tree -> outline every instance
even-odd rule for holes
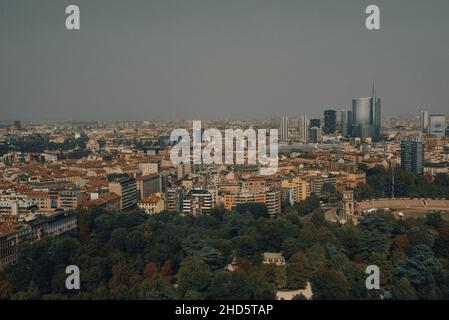
[[[207,263],[213,270],[215,270],[224,266],[225,260],[223,256],[220,251],[213,247],[211,241],[202,239],[196,235],[192,235],[183,240],[182,247],[185,252],[187,256],[196,256],[201,257],[203,261]]]
[[[165,278],[168,283],[172,281],[171,280],[173,276],[173,266],[171,260],[166,260],[168,261],[165,261],[161,268],[161,272],[160,270],[161,275]]]
[[[151,300],[170,300],[174,299],[174,292],[172,288],[165,280],[161,275],[156,275],[150,278],[146,278],[139,286],[137,295],[140,299]]]
[[[142,232],[138,230],[135,230],[126,235],[126,248],[127,252],[134,254],[141,252],[145,244],[145,240],[144,236]]]
[[[255,268],[250,272],[249,277],[249,281],[251,285],[252,291],[252,299],[259,300],[271,300],[275,299],[275,287],[273,282],[268,276],[266,272],[260,268]]]
[[[361,223],[362,227],[362,231],[360,240],[360,244],[361,254],[364,259],[368,259],[374,252],[385,252],[387,249],[389,243],[390,227],[383,218],[378,214],[370,214],[363,219]]]
[[[360,252],[360,237],[359,228],[352,224],[346,224],[341,227],[339,241],[345,250],[348,258],[352,259],[354,256]]]
[[[371,199],[374,197],[375,193],[371,185],[367,184],[359,183],[355,186],[354,190],[354,194],[355,200],[360,201],[361,201],[365,199]]]
[[[235,253],[237,257],[242,257],[246,258],[255,264],[260,263],[261,257],[262,252],[259,251],[257,243],[255,239],[251,237],[247,236],[238,236],[240,237],[235,237],[232,241],[235,249]]]
[[[431,212],[426,215],[425,222],[426,224],[435,228],[439,228],[443,226],[444,222],[440,213],[432,212]]]
[[[110,241],[112,246],[120,250],[125,251],[126,249],[126,241],[128,233],[126,229],[127,228],[118,228],[111,232],[111,241]]]
[[[402,235],[398,235],[393,239],[392,248],[395,250],[399,250],[405,252],[408,250],[409,246],[409,239],[407,235],[405,234],[400,234]]]
[[[392,289],[392,295],[393,299],[400,300],[414,300],[418,299],[418,297],[415,290],[408,280],[409,279],[402,277],[396,284]]]
[[[90,215],[89,208],[85,206],[79,206],[76,211],[77,212],[78,224],[80,230],[80,234],[82,241],[86,241],[90,238],[91,234],[91,219]]]
[[[286,268],[287,280],[287,284],[290,289],[301,289],[306,288],[307,278],[306,266],[308,262],[307,257],[304,252],[301,251],[294,254],[288,261]]]
[[[313,212],[316,209],[320,208],[320,201],[318,197],[314,194],[312,194],[303,201],[299,202],[295,202],[294,207],[297,211],[300,216],[304,216],[309,214]]]
[[[321,195],[325,195],[328,200],[328,204],[330,204],[332,199],[334,199],[336,196],[337,192],[334,184],[327,182],[328,183],[324,183],[321,188]]]
[[[435,242],[434,249],[436,255],[449,259],[449,225],[445,225],[439,229],[438,237]]]
[[[242,204],[238,204],[235,210],[240,214],[243,214],[247,212],[251,213],[255,219],[261,218],[265,218],[269,217],[268,210],[265,204],[255,203],[240,203]]]
[[[197,256],[186,257],[181,263],[181,266],[177,277],[178,279],[178,293],[181,298],[185,297],[186,293],[189,291],[195,291],[202,295],[207,289],[212,279],[213,275],[208,265],[204,261],[201,257]]]
[[[252,292],[251,287],[248,276],[244,271],[240,270],[233,272],[226,271],[220,270],[215,273],[211,283],[208,295],[208,299],[216,300],[220,299],[229,300],[247,300],[252,298]]]
[[[9,300],[13,293],[13,291],[11,284],[8,281],[0,279],[0,300]]]
[[[435,258],[431,248],[425,245],[418,245],[411,249],[410,256],[406,263],[399,268],[400,275],[407,278],[417,291],[418,297],[424,299],[432,299],[437,297],[436,291],[437,287],[435,279],[435,274],[439,271],[441,266],[439,260]]]
[[[316,209],[312,214],[311,221],[316,228],[319,228],[324,225],[326,221],[324,212],[320,209]]]
[[[144,272],[143,274],[145,279],[150,279],[154,277],[157,273],[157,267],[155,263],[153,262],[149,262],[145,267]]]
[[[329,270],[323,269],[315,275],[312,281],[313,295],[313,299],[320,300],[341,300],[350,298],[350,290],[351,288],[343,272],[338,270]]]

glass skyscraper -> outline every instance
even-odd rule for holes
[[[362,139],[371,138],[377,140],[380,136],[381,112],[381,100],[375,96],[374,84],[371,97],[359,98],[353,99],[352,114],[353,118],[353,122],[351,131],[353,137],[358,137]]]

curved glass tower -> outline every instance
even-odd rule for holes
[[[353,99],[352,113],[353,117],[352,130],[352,137],[359,137],[362,139],[371,138],[375,140],[379,138],[380,134],[381,112],[381,100],[376,97],[373,84],[372,97],[359,98]]]

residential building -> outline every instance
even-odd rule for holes
[[[206,190],[200,189],[192,189],[183,197],[182,208],[182,214],[189,214],[193,215],[204,214],[210,213],[212,209],[212,197],[210,193]]]
[[[323,132],[326,134],[332,134],[336,131],[337,117],[336,118],[337,112],[334,110],[330,109],[324,111],[324,121]]]
[[[408,138],[408,139],[401,141],[401,168],[404,170],[419,174],[423,173],[424,163],[424,143],[416,138]]]
[[[108,177],[109,183],[109,192],[113,192],[121,197],[120,206],[120,210],[125,210],[134,207],[137,203],[137,184],[135,179],[125,174],[117,175],[112,175]]]
[[[148,214],[155,214],[164,211],[165,207],[164,200],[161,194],[159,193],[155,193],[146,197],[138,202],[137,205],[140,209],[142,209]]]
[[[136,179],[138,195],[138,200],[144,199],[145,198],[151,194],[161,192],[161,178],[159,174],[151,174],[153,175],[138,176]]]

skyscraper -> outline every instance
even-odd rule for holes
[[[303,141],[308,141],[309,137],[309,121],[307,116],[303,115],[301,115],[299,119],[299,129],[300,139]]]
[[[446,123],[446,119],[445,115],[430,115],[429,119],[429,124],[430,134],[437,136],[444,137],[445,135],[445,130],[446,126],[445,121]]]
[[[421,110],[420,113],[420,131],[424,133],[428,133],[429,131],[429,112],[426,110]]]
[[[316,119],[310,119],[310,123],[309,124],[311,128],[314,127],[320,128],[321,126],[321,120],[319,119],[314,118]]]
[[[376,141],[380,136],[380,130],[381,108],[381,100],[378,98],[376,96],[373,83],[372,93],[371,97],[359,98],[353,99],[353,114],[352,137],[360,137],[361,139],[372,138]]]
[[[280,140],[285,141],[289,140],[288,139],[288,118],[287,116],[283,116],[281,120],[281,126],[280,130],[281,132],[280,136]]]
[[[331,134],[335,132],[336,130],[336,125],[337,121],[336,120],[336,115],[338,113],[334,110],[330,109],[324,111],[324,123],[323,132],[326,134]]]
[[[21,121],[19,120],[15,120],[13,123],[14,128],[17,130],[21,130]]]
[[[401,141],[401,169],[412,172],[420,175],[423,171],[424,163],[424,143],[417,138],[413,137]]]
[[[317,127],[311,127],[310,130],[310,141],[314,143],[317,143],[321,141],[321,128]]]
[[[341,111],[341,121],[342,129],[341,127],[342,135],[346,137],[347,137],[351,136],[351,132],[353,120],[353,115],[352,110],[349,110],[345,109]]]

